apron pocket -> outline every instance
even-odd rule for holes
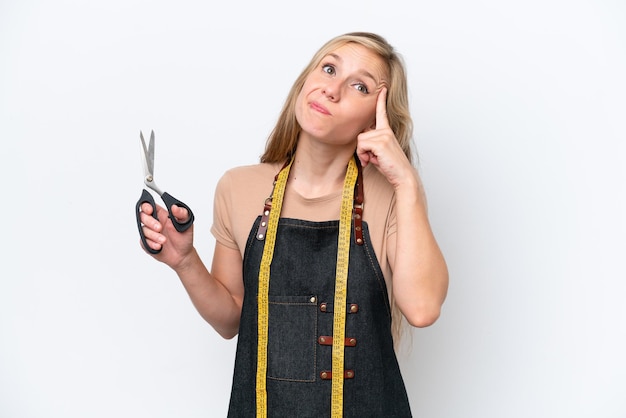
[[[300,296],[270,296],[269,299],[267,369],[267,377],[271,379],[294,381],[301,381],[312,382],[316,380],[315,366],[316,368],[317,299],[314,295]]]

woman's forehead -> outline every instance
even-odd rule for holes
[[[341,63],[349,63],[360,68],[361,71],[371,74],[372,78],[378,81],[386,80],[388,72],[386,63],[381,56],[371,49],[358,43],[350,42],[333,47],[323,56],[322,60],[331,57]]]

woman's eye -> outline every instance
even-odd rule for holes
[[[328,65],[322,65],[322,70],[326,73],[331,75],[335,74],[335,68],[331,65],[326,64]]]
[[[360,92],[365,94],[369,93],[369,91],[366,85],[364,84],[359,83],[355,85],[355,88]]]

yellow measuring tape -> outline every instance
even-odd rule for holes
[[[354,188],[358,174],[358,170],[354,157],[349,163],[343,187],[340,216],[334,303],[333,324],[331,408],[332,418],[342,417],[343,411],[344,351],[348,269],[349,263],[350,237],[350,230],[354,193]],[[267,418],[267,396],[266,385],[267,363],[268,318],[270,266],[273,258],[278,223],[288,176],[293,160],[278,174],[271,198],[272,203],[265,240],[266,240],[260,266],[259,277],[258,304],[258,340],[257,355],[256,396],[257,418]]]
[[[350,243],[350,229],[355,185],[358,173],[355,161],[353,157],[350,161],[344,182],[340,217],[336,272],[333,323],[332,363],[331,414],[333,418],[342,417],[343,411],[343,396],[345,328],[348,270]]]
[[[267,397],[266,386],[267,364],[268,320],[268,299],[270,272],[270,268],[273,257],[277,230],[277,226],[281,210],[288,176],[293,160],[278,174],[271,197],[272,203],[272,209],[269,216],[268,227],[265,238],[265,244],[260,265],[258,291],[258,331],[257,362],[256,385],[256,401],[257,417],[262,418],[267,418]]]

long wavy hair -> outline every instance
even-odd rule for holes
[[[293,84],[285,101],[277,122],[267,141],[265,150],[260,159],[264,163],[281,163],[292,157],[295,151],[301,128],[296,119],[295,110],[297,98],[309,74],[319,66],[322,59],[331,52],[349,43],[354,43],[364,46],[379,56],[385,64],[389,79],[387,83],[387,113],[390,126],[409,161],[413,162],[413,149],[412,145],[413,125],[409,110],[407,79],[405,67],[403,59],[385,39],[377,34],[366,32],[351,32],[336,37],[327,42],[318,50]]]

